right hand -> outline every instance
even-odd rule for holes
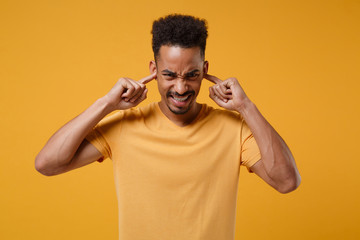
[[[145,99],[146,99],[146,95],[148,90],[145,84],[151,81],[156,78],[156,70],[154,73],[138,81],[133,80],[129,78],[120,78],[113,88],[109,92],[105,97],[110,106],[112,110],[122,110],[131,108],[136,106]]]

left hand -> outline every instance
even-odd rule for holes
[[[209,88],[209,94],[210,98],[220,106],[228,110],[234,110],[240,112],[246,103],[249,102],[249,99],[240,85],[236,78],[229,78],[223,81],[216,77],[205,73],[204,78],[216,84]]]

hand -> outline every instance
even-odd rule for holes
[[[219,106],[229,110],[234,110],[240,112],[246,103],[250,101],[242,88],[238,82],[236,78],[229,78],[223,81],[216,77],[205,73],[204,78],[216,84],[209,88],[209,94],[210,98],[216,102]]]
[[[112,111],[115,110],[122,110],[137,106],[141,102],[146,99],[146,95],[148,90],[145,84],[151,81],[156,78],[156,71],[154,73],[138,81],[133,80],[129,78],[120,78],[113,88],[109,92],[105,97],[107,100]]]

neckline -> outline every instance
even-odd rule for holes
[[[180,126],[176,124],[167,117],[162,111],[159,105],[159,102],[155,102],[154,105],[155,105],[155,109],[161,117],[161,118],[165,119],[165,121],[169,123],[167,124],[174,128],[179,129],[185,129],[190,127],[194,124],[199,120],[200,116],[202,116],[204,111],[205,111],[206,105],[207,104],[200,104],[201,106],[201,108],[196,117],[188,124],[184,126]]]

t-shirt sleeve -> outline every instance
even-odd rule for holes
[[[244,120],[242,120],[241,127],[241,164],[247,167],[248,171],[251,172],[250,167],[254,165],[255,163],[261,159],[261,156],[260,151],[251,131]]]
[[[120,111],[113,114],[107,116],[100,121],[86,137],[86,140],[92,144],[103,156],[103,158],[97,161],[101,162],[105,159],[112,158],[112,148],[115,136],[118,136],[121,126],[121,120],[124,112]]]

